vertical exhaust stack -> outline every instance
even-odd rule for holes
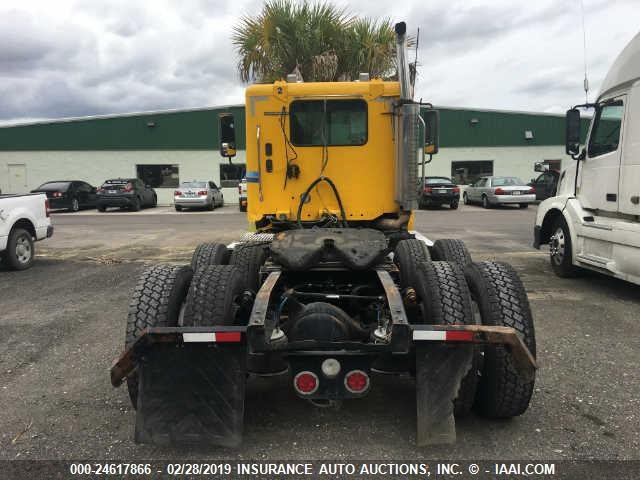
[[[400,86],[400,101],[394,106],[394,120],[396,164],[396,186],[395,199],[403,211],[409,211],[417,208],[418,170],[418,139],[419,133],[418,118],[420,114],[420,104],[413,103],[413,88],[410,83],[407,53],[406,25],[403,21],[395,25],[396,39],[396,55],[398,78]]]
[[[407,57],[406,22],[400,22],[395,25],[396,39],[396,58],[398,78],[400,85],[400,96],[402,101],[411,101],[413,98],[413,90],[410,84],[409,71],[409,66]]]

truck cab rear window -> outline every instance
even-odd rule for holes
[[[296,146],[321,146],[325,144],[329,146],[351,146],[363,145],[367,143],[367,103],[362,100],[307,100],[292,102],[290,109],[291,141]]]

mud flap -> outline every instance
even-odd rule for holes
[[[416,343],[416,392],[417,414],[417,445],[422,446],[436,444],[448,444],[456,442],[456,435],[453,402],[457,395],[461,381],[471,367],[471,363],[473,352],[473,345],[469,344],[448,345],[443,343],[421,343]]]
[[[244,344],[178,344],[155,343],[148,348],[138,367],[140,381],[135,430],[135,442],[159,445],[184,444],[214,445],[231,447],[240,445],[242,439],[246,370],[246,348]]]

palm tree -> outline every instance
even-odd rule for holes
[[[360,72],[368,72],[373,76],[386,76],[395,73],[394,53],[395,49],[393,28],[389,20],[378,21],[354,17],[345,10],[337,8],[327,3],[296,3],[292,0],[268,0],[259,14],[255,17],[245,16],[234,30],[232,40],[239,56],[238,69],[243,81],[271,82],[285,77],[288,73],[297,72],[306,80],[315,81],[349,80],[357,77]]]

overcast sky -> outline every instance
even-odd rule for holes
[[[262,0],[159,0],[140,2],[129,0],[83,0],[71,1],[1,0],[0,5],[0,121],[4,124],[31,120],[211,106],[243,103],[243,87],[236,70],[237,59],[230,42],[230,30],[242,15],[260,12]],[[337,6],[346,6],[354,14],[373,17],[390,16],[393,21],[406,20],[411,34],[420,28],[419,73],[416,96],[437,105],[546,112],[563,112],[573,104],[583,102],[583,40],[580,0],[485,0],[406,0],[401,2],[358,0],[350,2],[336,1]],[[627,42],[640,30],[638,0],[584,0],[587,41],[587,61],[591,91],[590,99],[594,99],[608,67]]]

